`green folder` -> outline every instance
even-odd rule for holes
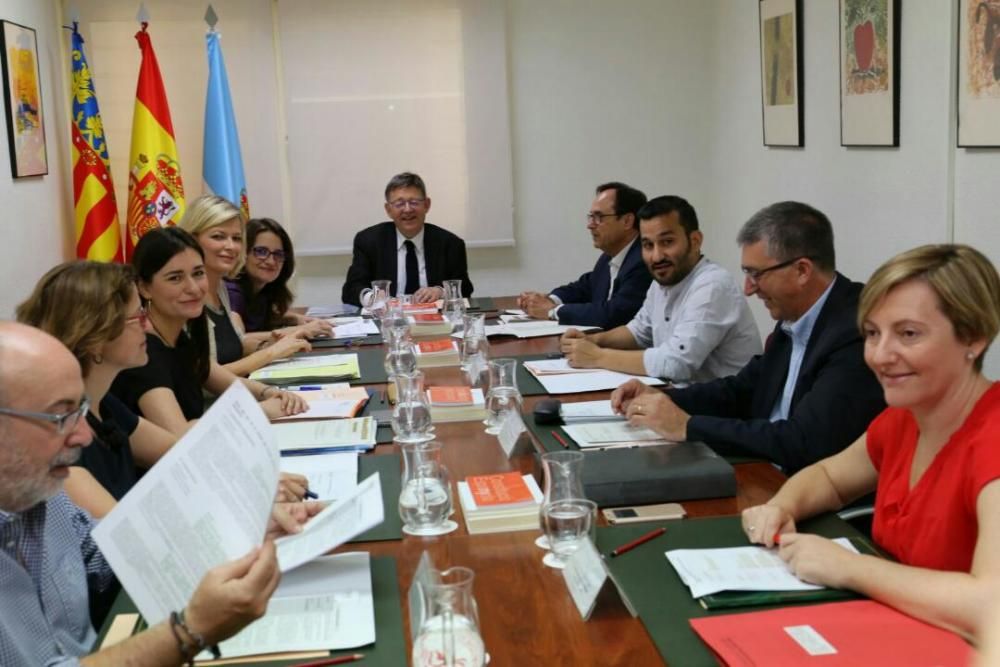
[[[597,548],[603,555],[661,525],[667,528],[664,534],[616,558],[608,558],[607,563],[613,576],[637,611],[642,622],[661,655],[668,664],[689,667],[718,665],[711,652],[690,627],[689,619],[712,615],[690,593],[666,559],[665,551],[678,548],[709,548],[745,546],[749,543],[742,531],[739,516],[652,522],[597,528]],[[849,537],[853,541],[865,539],[853,527],[832,513],[801,523],[797,528],[802,532],[813,533],[829,537]],[[744,608],[747,612],[788,605],[773,603]],[[738,609],[726,608],[725,613],[740,613]]]
[[[396,667],[407,664],[406,641],[403,632],[403,621],[395,559],[388,556],[372,557],[370,561],[373,591],[376,632],[376,643],[367,646],[331,652],[330,657],[360,653],[366,656],[361,664],[367,667]],[[98,636],[95,648],[100,645],[112,622],[121,613],[137,613],[134,603],[123,590],[117,598]],[[252,663],[253,667],[283,667],[301,664],[303,659],[277,660]],[[141,619],[134,631],[138,632],[145,628],[145,624]]]
[[[398,509],[398,501],[401,490],[401,459],[398,453],[383,455],[364,454],[358,457],[358,482],[362,481],[376,472],[380,472],[380,478],[384,515],[384,519],[382,523],[353,538],[349,543],[402,539],[402,522]]]

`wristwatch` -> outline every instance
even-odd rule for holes
[[[549,310],[547,315],[549,320],[558,321],[557,309],[558,311],[558,305]]]

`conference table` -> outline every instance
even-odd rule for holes
[[[406,536],[401,540],[349,543],[336,552],[366,550],[374,556],[394,557],[403,607],[419,558],[428,551],[436,567],[467,566],[475,572],[474,593],[478,606],[481,633],[493,666],[526,665],[660,665],[665,664],[639,619],[632,617],[617,596],[602,594],[589,621],[583,621],[566,588],[561,572],[542,565],[543,551],[533,544],[540,531],[524,531],[469,535],[465,529],[460,507],[456,502],[457,531],[433,538]],[[481,421],[436,424],[435,439],[443,444],[443,459],[454,481],[468,476],[518,470],[542,482],[535,452],[527,451],[508,458],[494,435],[485,434]],[[735,497],[683,502],[689,518],[730,515],[771,498],[785,477],[768,462],[735,464],[738,492]],[[490,358],[558,352],[558,337],[528,339],[494,338],[490,340]],[[427,385],[460,384],[465,381],[457,367],[424,370]],[[609,391],[559,396],[564,401],[607,399]],[[399,452],[396,444],[379,444],[369,456],[381,456]],[[524,406],[525,419],[531,419],[532,406],[543,397],[525,397]],[[515,307],[513,298],[495,298],[497,308]],[[403,609],[403,629],[409,655],[409,619]],[[534,449],[542,451],[538,442],[533,442]]]

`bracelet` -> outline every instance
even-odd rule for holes
[[[171,611],[169,619],[169,626],[174,637],[178,644],[178,648],[182,659],[182,663],[190,667],[194,665],[194,658],[197,653],[196,647],[186,642],[182,637],[178,628],[184,627],[177,612]]]
[[[183,659],[187,661],[187,666],[192,667],[194,664],[194,658],[199,654],[206,649],[210,651],[214,659],[221,659],[221,653],[217,645],[208,645],[203,635],[192,631],[187,625],[184,618],[185,611],[182,609],[179,613],[175,612],[171,612],[171,627],[178,642],[180,647]],[[181,637],[178,628],[184,632],[192,640],[191,644],[184,642]]]

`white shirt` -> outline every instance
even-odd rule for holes
[[[626,325],[640,347],[644,347],[643,360],[646,374],[683,382],[701,382],[735,374],[755,355],[763,352],[760,335],[749,307],[736,280],[728,271],[703,257],[681,282],[669,287],[662,286],[654,280],[650,286],[642,307],[631,322]]]
[[[631,241],[620,251],[609,260],[609,270],[610,278],[607,299],[610,300],[613,292],[615,282],[625,259],[632,246],[637,240],[638,236]]]
[[[397,229],[396,235],[397,239],[397,295],[403,295],[407,286],[406,265],[406,258],[407,250],[405,245],[406,237]],[[424,228],[421,231],[409,240],[413,242],[417,258],[418,266],[419,281],[420,287],[427,287],[426,265],[423,242],[424,236]]]

